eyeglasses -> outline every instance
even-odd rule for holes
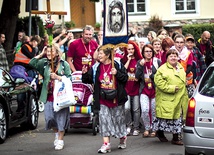
[[[151,54],[152,50],[148,51],[144,51],[144,52],[149,53],[150,52]]]
[[[180,42],[176,41],[175,43],[179,44],[183,44],[185,42]]]

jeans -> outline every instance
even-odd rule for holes
[[[35,78],[37,74],[38,73],[34,70],[28,70],[27,73],[29,77]],[[35,82],[36,82],[37,85],[38,83],[38,79],[37,77]]]
[[[140,104],[139,97],[138,95],[134,96],[129,96],[128,94],[128,100],[125,104],[125,114],[126,120],[126,124],[129,128],[131,125],[133,120],[134,129],[137,130],[139,129],[140,113]]]

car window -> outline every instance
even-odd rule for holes
[[[4,70],[0,69],[0,87],[6,87],[10,85],[12,81],[10,77]]]
[[[214,97],[214,67],[211,67],[206,71],[205,75],[204,75],[199,87],[199,93],[206,96],[213,97]]]

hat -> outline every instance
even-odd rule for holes
[[[185,41],[190,41],[195,42],[195,40],[193,36],[189,36],[185,38],[187,40]]]

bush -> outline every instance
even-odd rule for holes
[[[98,22],[96,22],[94,26],[96,27],[94,28],[100,28],[101,26],[102,25]]]
[[[211,38],[210,39],[213,44],[214,44],[214,23],[210,24],[198,24],[188,25],[184,25],[182,28],[182,33],[185,35],[190,33],[191,34],[194,36],[195,40],[198,40],[201,36],[201,34],[205,31],[209,31],[211,35]]]
[[[72,21],[68,21],[66,23],[65,21],[65,26],[68,30],[69,29],[73,27],[75,27],[75,23]]]
[[[163,28],[163,23],[161,18],[157,15],[153,15],[153,17],[152,15],[149,21],[149,26],[150,30],[152,30],[156,32],[160,29]]]

